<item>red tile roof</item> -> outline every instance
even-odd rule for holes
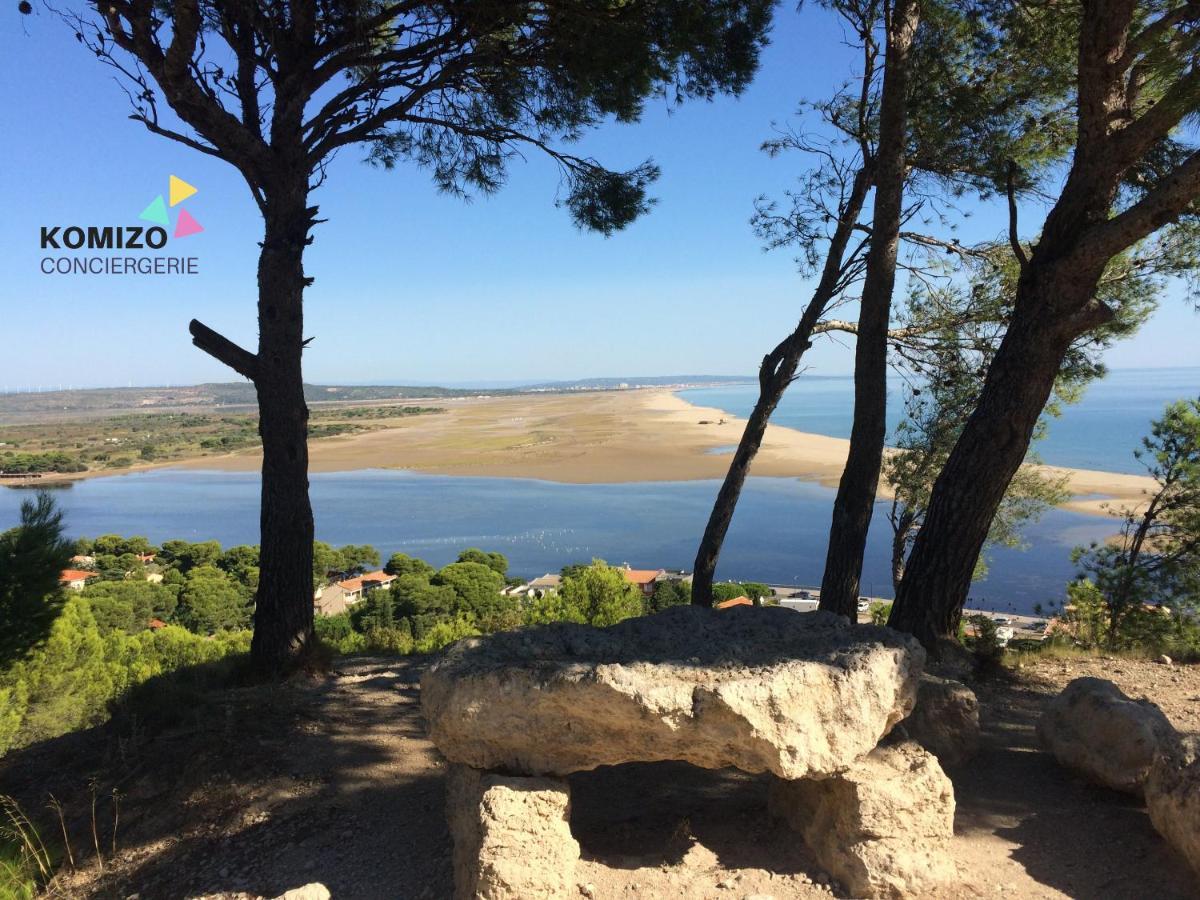
[[[397,577],[378,569],[377,571],[366,573],[360,576],[342,581],[337,582],[337,585],[347,591],[351,592],[360,590],[364,587],[364,582],[372,582],[384,584],[390,584]]]
[[[74,582],[85,581],[91,578],[98,577],[98,572],[68,569],[62,572],[60,576],[60,582]]]
[[[739,606],[754,606],[753,601],[745,596],[739,596],[723,601],[719,602],[715,605],[717,609],[724,609]]]
[[[622,570],[626,580],[634,584],[641,585],[646,585],[653,581],[662,574],[662,570],[637,570],[626,568]]]

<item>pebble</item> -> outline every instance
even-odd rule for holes
[[[579,893],[586,898],[596,898],[596,888],[595,884],[590,882],[585,884],[579,884],[578,887]]]

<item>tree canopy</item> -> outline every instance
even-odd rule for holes
[[[59,581],[62,571],[67,568],[74,549],[73,543],[64,537],[63,515],[48,493],[40,492],[35,499],[22,501],[20,512],[20,524],[0,534],[0,669],[22,658],[45,639],[65,600]]]
[[[1119,539],[1076,549],[1075,557],[1084,577],[1090,581],[1106,613],[1104,633],[1109,645],[1120,645],[1127,622],[1146,604],[1175,612],[1195,610],[1200,604],[1200,398],[1179,401],[1167,407],[1162,416],[1152,423],[1151,430],[1135,453],[1158,486],[1139,506],[1118,510],[1123,520]]]

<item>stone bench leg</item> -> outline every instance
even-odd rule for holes
[[[820,863],[857,898],[909,898],[923,896],[940,884],[952,883],[957,873],[949,854],[955,805],[952,785],[932,755],[913,742],[877,748],[840,774],[821,779],[773,780],[769,794],[769,812],[801,833]]]
[[[556,778],[516,777],[489,773],[453,763],[449,768],[447,786],[447,817],[453,841],[455,900],[563,900],[576,894],[574,867],[581,853],[569,829],[570,798],[567,782]]]

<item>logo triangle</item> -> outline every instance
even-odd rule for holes
[[[169,223],[167,211],[163,196],[159,194],[153,202],[144,209],[139,216],[139,219],[166,227]]]
[[[202,232],[205,229],[184,209],[180,209],[177,219],[174,234],[174,238],[182,238]]]
[[[173,175],[169,175],[169,198],[170,206],[174,207],[191,196],[198,192],[197,188]]]

